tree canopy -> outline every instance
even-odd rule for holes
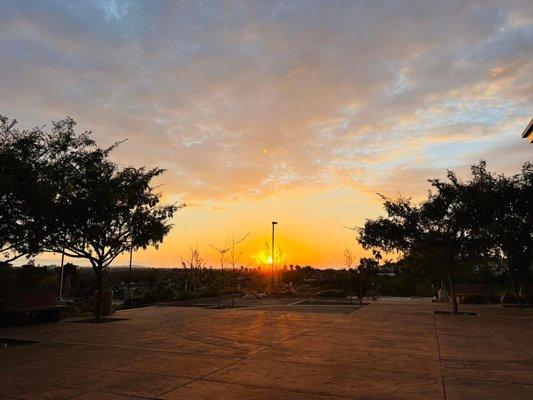
[[[429,181],[432,187],[426,200],[417,204],[406,198],[390,199],[382,196],[386,215],[366,222],[363,228],[359,230],[358,240],[365,249],[377,249],[397,254],[400,258],[414,260],[419,264],[443,273],[447,276],[453,301],[453,312],[458,313],[453,281],[455,273],[464,266],[479,263],[496,261],[505,266],[514,279],[525,280],[531,264],[533,236],[532,229],[532,166],[528,163],[523,166],[522,173],[510,177],[488,173],[485,161],[471,167],[471,178],[467,181],[461,181],[454,172],[448,171],[446,180],[433,179]]]
[[[151,182],[165,171],[159,168],[122,167],[110,159],[110,154],[120,143],[104,148],[98,147],[87,132],[79,133],[75,132],[75,121],[69,118],[53,123],[51,131],[45,132],[41,127],[30,130],[17,130],[15,121],[0,117],[0,180],[2,189],[0,195],[0,247],[6,263],[24,255],[34,255],[44,251],[63,253],[70,257],[88,259],[96,273],[99,295],[97,319],[101,314],[104,269],[120,254],[130,250],[145,249],[149,246],[158,246],[171,229],[170,221],[175,211],[184,205],[160,204],[162,195]]]
[[[75,133],[73,128],[75,123],[70,117],[53,124],[49,133],[38,127],[30,130],[19,130],[16,121],[4,116],[0,116],[0,252],[2,256],[1,262],[7,263],[26,255],[35,255],[43,251],[44,239],[53,232],[56,217],[51,213],[50,204],[56,196],[60,187],[52,171],[61,169],[65,159],[75,153],[85,151],[94,145],[87,131],[80,134]]]
[[[492,173],[487,170],[485,161],[471,167],[471,177],[469,181],[463,183],[450,171],[448,181],[433,180],[433,185],[442,193],[454,193],[457,199],[456,203],[461,205],[464,213],[463,218],[463,224],[470,226],[470,237],[478,239],[478,249],[486,261],[496,265],[507,273],[519,302],[520,298],[518,292],[520,284],[528,280],[531,264],[533,260],[533,166],[530,162],[524,164],[520,173],[510,176]]]

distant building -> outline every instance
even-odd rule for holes
[[[530,143],[533,143],[533,117],[532,119],[527,126],[524,131],[522,135],[522,137],[527,139]]]

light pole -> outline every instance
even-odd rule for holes
[[[128,279],[127,298],[130,299],[133,297],[131,292],[132,292],[131,288],[132,272],[132,264],[133,246],[133,242],[130,246],[129,259]]]
[[[64,247],[63,249],[61,259],[61,263],[60,280],[59,299],[60,300],[62,300],[63,290],[64,271],[64,257],[65,253],[64,252]]]
[[[277,225],[277,221],[272,221],[272,239],[271,256],[272,260],[271,267],[271,287],[273,290],[274,284],[274,274],[275,254],[275,225]]]

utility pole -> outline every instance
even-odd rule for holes
[[[128,281],[128,299],[132,297],[131,289],[132,271],[132,259],[133,247],[133,243],[130,247],[129,258],[129,262]]]
[[[62,253],[61,262],[60,284],[59,295],[59,300],[62,300],[63,285],[64,275],[64,254],[65,256],[64,249],[63,249]]]
[[[272,260],[271,267],[271,287],[273,290],[274,284],[274,275],[275,255],[275,225],[277,225],[277,221],[272,221],[272,239],[271,256]]]

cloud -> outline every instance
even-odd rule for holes
[[[115,156],[124,164],[160,165],[168,170],[163,179],[166,191],[189,202],[237,198],[260,198],[292,188],[316,189],[338,185],[355,185],[379,191],[393,182],[403,191],[420,192],[413,182],[450,166],[463,166],[470,154],[490,154],[503,148],[511,158],[511,145],[531,116],[533,61],[533,5],[526,1],[495,2],[427,1],[415,5],[411,2],[169,2],[100,1],[92,2],[6,2],[0,21],[0,111],[33,126],[66,115],[73,116],[103,144],[128,137]]]

